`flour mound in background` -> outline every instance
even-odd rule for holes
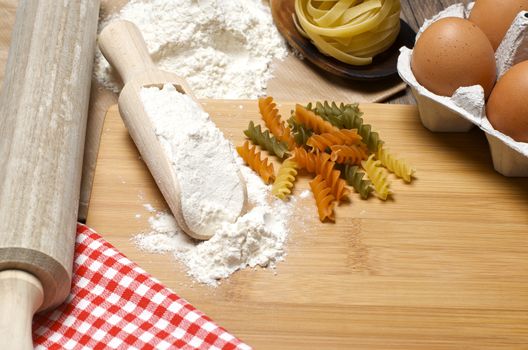
[[[184,264],[189,275],[199,282],[213,286],[217,286],[220,280],[228,277],[237,270],[258,266],[275,268],[277,262],[283,260],[285,255],[285,245],[289,232],[288,224],[296,201],[286,202],[271,198],[270,187],[263,184],[262,180],[248,168],[242,165],[242,160],[237,158],[241,168],[241,172],[248,186],[248,200],[252,209],[233,223],[226,222],[218,229],[210,240],[202,242],[192,240],[179,229],[172,215],[165,213],[158,213],[149,220],[152,232],[145,234],[138,235],[133,239],[139,248],[145,251],[156,253],[173,253],[176,258]]]
[[[284,59],[288,53],[286,44],[274,25],[269,7],[258,0],[132,0],[117,14],[103,20],[100,25],[100,30],[113,19],[124,19],[135,23],[143,34],[151,56],[160,69],[174,73],[186,79],[197,98],[238,99],[253,99],[265,93],[267,82],[272,76],[271,62],[275,59]],[[117,93],[120,89],[120,85],[112,75],[108,63],[99,51],[96,58],[95,75],[98,82]]]

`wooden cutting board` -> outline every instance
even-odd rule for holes
[[[362,106],[366,120],[378,130],[390,148],[403,156],[417,167],[417,178],[410,186],[395,180],[393,199],[383,203],[375,198],[363,202],[353,193],[351,203],[337,208],[337,224],[320,224],[317,218],[313,198],[300,199],[292,223],[292,233],[287,247],[288,255],[275,271],[259,269],[238,272],[216,289],[192,283],[179,263],[170,256],[140,252],[131,241],[134,234],[147,231],[149,213],[143,206],[148,203],[163,211],[166,206],[127,133],[114,106],[109,110],[103,131],[88,219],[88,223],[127,256],[222,325],[257,349],[506,349],[523,348],[528,342],[528,179],[506,178],[494,172],[484,136],[477,130],[464,134],[432,134],[421,126],[415,107],[409,106],[367,104]],[[256,101],[205,101],[204,105],[218,125],[236,145],[243,141],[242,131],[251,120],[259,121]],[[308,179],[301,179],[295,190],[295,195],[308,188]],[[279,107],[286,116],[294,104],[284,103]]]

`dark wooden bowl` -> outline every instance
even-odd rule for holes
[[[400,32],[394,44],[386,51],[374,57],[372,64],[364,66],[355,66],[347,64],[322,53],[312,44],[310,40],[302,36],[295,27],[293,16],[295,16],[295,10],[294,8],[295,0],[270,0],[271,11],[275,23],[279,31],[293,48],[297,49],[306,59],[325,71],[346,79],[365,81],[372,81],[385,79],[397,75],[397,62],[399,54],[399,48],[405,46],[413,48],[416,34],[405,21],[401,20],[401,27]]]

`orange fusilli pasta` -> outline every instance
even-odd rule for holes
[[[346,186],[346,181],[340,178],[340,171],[335,169],[335,162],[332,161],[330,155],[326,153],[315,154],[308,152],[302,148],[296,148],[293,152],[293,160],[296,162],[300,169],[305,169],[309,172],[321,175],[328,185],[332,189],[332,193],[337,200],[341,200],[350,192]]]
[[[319,218],[322,223],[327,218],[332,221],[335,221],[334,208],[336,204],[336,200],[332,193],[331,189],[321,175],[318,175],[309,183],[317,205]]]
[[[255,146],[249,147],[249,142],[245,141],[243,145],[236,148],[237,151],[240,156],[249,166],[253,170],[258,173],[265,183],[269,184],[273,182],[275,178],[273,164],[268,163],[268,158],[260,159],[261,152],[257,151]]]
[[[326,133],[334,131],[338,131],[339,129],[313,112],[298,104],[297,103],[295,110],[295,120],[310,129],[314,132],[319,134]]]
[[[356,129],[342,129],[340,130],[334,131],[317,135],[318,134],[313,135],[307,140],[306,144],[314,150],[323,152],[327,150],[330,146],[337,145],[357,145],[361,143],[362,137],[358,134]]]
[[[351,164],[360,165],[362,160],[366,160],[368,156],[366,146],[354,145],[349,146],[345,145],[334,145],[330,146],[331,154],[331,160],[339,164]]]
[[[295,141],[292,135],[289,127],[285,125],[285,122],[281,120],[281,117],[272,97],[269,96],[265,98],[259,98],[258,103],[260,112],[266,126],[275,137],[281,141],[285,142],[291,150],[295,145]]]

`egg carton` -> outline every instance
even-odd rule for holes
[[[485,132],[490,148],[495,170],[506,176],[515,177],[528,177],[528,143],[517,142],[510,137],[494,129],[486,117],[484,90],[480,85],[459,88],[451,97],[440,96],[433,93],[418,83],[411,69],[412,50],[402,46],[398,61],[398,71],[400,76],[410,87],[417,102],[421,120],[425,127],[434,132],[466,132],[476,125]],[[499,79],[511,66],[528,59],[528,12],[522,11],[515,19],[496,52],[497,74]],[[472,3],[466,7],[462,4],[455,4],[445,9],[429,20],[424,22],[417,35],[417,39],[430,24],[442,18],[451,17],[468,18],[473,5]]]

